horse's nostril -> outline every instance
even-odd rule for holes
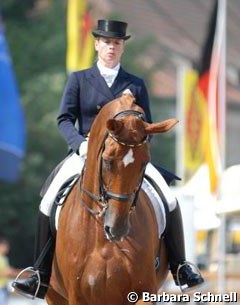
[[[108,240],[112,240],[113,238],[113,236],[111,232],[111,228],[110,227],[106,225],[107,226],[104,226],[105,233]]]
[[[110,227],[106,225],[104,228],[106,233],[110,233]]]

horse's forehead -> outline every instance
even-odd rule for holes
[[[133,130],[131,129],[138,129],[136,130],[140,131],[144,128],[144,124],[143,120],[138,117],[134,116],[130,115],[132,116],[127,116],[122,119],[124,123],[124,127],[127,129]]]

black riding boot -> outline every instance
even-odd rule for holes
[[[193,287],[198,285],[204,282],[204,280],[200,274],[193,272],[193,271],[189,264],[186,263],[185,252],[184,234],[183,229],[182,219],[180,207],[179,207],[178,202],[176,207],[171,213],[170,211],[169,227],[165,236],[165,241],[167,249],[169,263],[171,272],[173,276],[176,285],[180,285],[181,286],[186,285],[189,287]],[[178,280],[177,277],[177,272],[178,274]],[[177,271],[179,267],[179,271]]]
[[[36,297],[43,299],[45,297],[50,279],[51,273],[51,268],[54,251],[55,245],[55,241],[51,233],[49,222],[49,217],[45,215],[39,211],[37,232],[36,236],[35,245],[35,250],[34,257],[35,261],[33,270],[39,271],[40,279],[40,287]],[[24,280],[17,282],[19,281],[13,283],[13,287],[23,293],[33,296],[35,296],[37,288],[39,284],[39,279],[37,274],[33,274],[33,275]]]

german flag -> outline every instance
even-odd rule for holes
[[[88,7],[86,0],[68,0],[67,17],[67,56],[66,60],[67,70],[70,73],[74,71],[80,70],[88,68],[92,65],[93,61],[94,53],[94,40],[91,33],[93,26],[91,17],[89,12]]]
[[[223,33],[224,29],[224,18],[221,0],[216,0],[213,9],[208,27],[208,31],[201,58],[197,65],[196,70],[188,72],[185,78],[185,141],[184,145],[185,153],[185,165],[187,172],[186,178],[190,178],[199,167],[203,164],[207,164],[209,170],[210,188],[213,193],[217,192],[219,180],[222,167],[221,152],[221,136],[223,116],[225,115],[221,110],[224,108],[220,107],[219,90],[219,81],[222,71],[222,61],[224,37]]]

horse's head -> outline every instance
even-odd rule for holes
[[[144,121],[144,113],[134,110],[128,110],[119,113],[112,119],[107,120],[106,125],[108,132],[102,152],[101,159],[100,189],[107,205],[104,217],[104,228],[107,238],[111,240],[119,240],[128,234],[129,230],[129,217],[131,209],[134,205],[143,177],[146,166],[150,159],[149,144],[149,135],[161,133],[165,132],[172,128],[178,121],[174,119],[170,119],[159,123],[150,124]]]

